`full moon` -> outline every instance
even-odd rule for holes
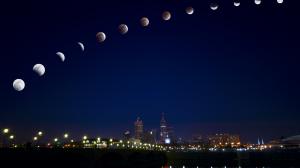
[[[106,40],[106,36],[104,32],[99,32],[96,34],[96,38],[99,43],[101,43],[105,41]]]
[[[146,17],[144,17],[140,19],[140,24],[144,27],[145,27],[149,26],[150,22],[148,18]]]
[[[16,91],[20,91],[24,90],[25,86],[25,82],[21,79],[16,79],[13,83],[13,87]]]
[[[65,55],[61,52],[57,52],[56,55],[59,56],[59,57],[63,63],[65,60]]]
[[[256,5],[260,5],[262,1],[260,0],[254,0],[254,1]]]
[[[217,10],[219,6],[218,5],[217,3],[212,3],[211,2],[210,7],[212,10]]]
[[[234,4],[234,6],[238,7],[239,5],[240,7],[240,2],[235,1]]]
[[[194,8],[192,7],[188,7],[186,8],[186,12],[188,15],[192,15],[194,12]]]
[[[36,72],[39,76],[43,76],[45,73],[45,67],[41,64],[36,64],[35,66],[34,64],[33,71]]]
[[[284,0],[277,0],[277,3],[282,4]]]
[[[162,16],[163,20],[167,21],[171,19],[171,13],[168,11],[164,11],[166,12],[163,12]]]
[[[127,33],[128,33],[128,26],[126,24],[122,24],[120,25],[119,25],[118,29],[121,34],[124,35]]]

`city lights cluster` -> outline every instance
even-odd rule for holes
[[[117,149],[140,150],[150,150],[171,152],[182,151],[195,151],[193,152],[202,151],[219,152],[236,151],[240,152],[245,151],[259,151],[271,149],[274,147],[272,145],[260,144],[242,144],[239,142],[235,143],[231,143],[217,144],[212,147],[205,146],[197,144],[161,144],[143,143],[139,141],[134,139],[126,140],[119,140],[111,138],[102,138],[99,136],[96,138],[90,138],[86,135],[83,135],[79,140],[75,140],[71,138],[69,133],[64,133],[61,138],[55,136],[50,142],[43,144],[41,141],[45,133],[41,131],[37,131],[30,141],[30,147],[37,148],[80,148],[87,149],[91,148],[98,149]],[[22,144],[17,144],[15,139],[15,135],[11,133],[11,129],[5,127],[2,131],[3,140],[2,138],[2,147],[16,148],[27,147],[26,145]],[[284,148],[282,145],[280,148]]]

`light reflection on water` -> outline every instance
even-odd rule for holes
[[[212,166],[208,167],[202,166],[195,166],[197,167],[193,166],[188,166],[182,165],[184,166],[162,166],[162,168],[243,168],[242,166],[232,167],[222,166],[224,167],[216,166]],[[271,167],[257,166],[254,168],[273,168]]]

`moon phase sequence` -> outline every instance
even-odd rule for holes
[[[37,75],[42,76],[45,74],[46,70],[44,65],[42,64],[37,64],[33,66],[33,70]],[[13,86],[16,91],[20,91],[24,90],[25,86],[25,82],[21,79],[17,79],[13,82]],[[118,29],[119,33],[123,35],[127,34],[129,30],[128,26],[125,24],[119,24]],[[105,33],[103,32],[98,32],[96,35],[96,39],[98,43],[103,43],[106,39],[107,38]],[[172,15],[170,11],[164,11],[161,16],[164,21],[169,21],[172,17]],[[150,23],[149,19],[146,17],[142,17],[140,20],[140,25],[143,27],[148,27]],[[186,8],[185,9],[186,14],[190,15],[194,14],[194,10],[195,11],[193,7],[190,6]],[[63,63],[64,62],[66,58],[63,52],[57,52],[56,54],[60,59]],[[213,10],[217,10],[220,6],[216,3],[211,3],[210,5],[210,9]],[[83,53],[85,51],[85,47],[83,43],[81,42],[77,42],[77,43]],[[233,3],[234,6],[237,7],[241,5],[241,4],[239,0],[235,0]],[[253,0],[256,5],[260,5],[262,2],[262,0]],[[276,0],[278,4],[282,4],[285,0]]]

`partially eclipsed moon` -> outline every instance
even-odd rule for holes
[[[105,41],[106,39],[106,34],[103,32],[99,32],[96,34],[96,38],[99,43],[101,43]]]
[[[34,64],[33,71],[36,72],[39,76],[43,76],[45,73],[45,67],[41,64],[36,64],[35,66]]]
[[[145,27],[149,26],[150,22],[148,18],[147,17],[143,17],[142,19],[141,17],[140,24],[144,27]]]
[[[122,24],[120,25],[119,25],[118,29],[121,34],[124,35],[127,33],[128,33],[128,26],[126,24]]]
[[[25,86],[25,82],[21,79],[16,79],[13,83],[13,87],[16,91],[20,91],[24,90]]]
[[[194,8],[192,7],[188,7],[186,8],[186,12],[188,15],[192,15],[194,12]]]
[[[85,49],[84,45],[82,44],[84,43],[78,42],[78,44],[83,52]]]
[[[234,6],[238,7],[239,5],[240,7],[240,2],[235,1],[234,4]]]
[[[277,0],[277,3],[282,4],[284,0]]]
[[[57,52],[56,55],[59,56],[59,57],[63,63],[65,60],[65,55],[61,52]]]
[[[162,16],[163,20],[167,21],[171,19],[171,13],[168,11],[164,11],[166,12],[163,12]]]
[[[217,3],[212,3],[211,2],[210,7],[212,10],[217,10],[219,6],[218,5]]]
[[[260,0],[254,0],[254,1],[256,5],[260,5],[262,1]]]

